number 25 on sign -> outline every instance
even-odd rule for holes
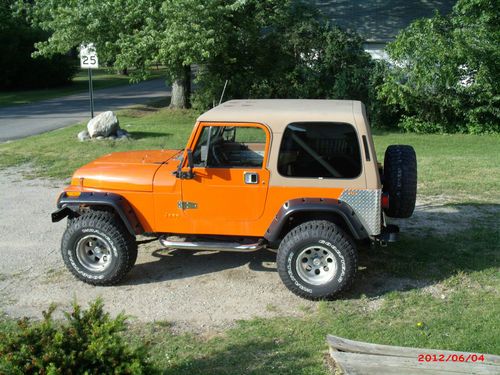
[[[95,47],[93,43],[88,43],[90,44],[82,44],[80,47],[80,60],[81,68],[84,69],[86,68],[91,69],[96,69],[99,67],[98,63],[98,59]]]

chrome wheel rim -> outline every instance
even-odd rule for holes
[[[302,250],[296,259],[296,272],[304,281],[312,285],[322,285],[332,280],[337,271],[337,261],[332,251],[326,247],[320,246],[311,246]]]
[[[103,272],[111,265],[112,259],[112,253],[110,248],[106,241],[100,236],[94,234],[92,235],[87,235],[79,240],[76,247],[76,255],[80,264],[88,270],[94,272]]]

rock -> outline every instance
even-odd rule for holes
[[[107,137],[107,139],[111,140],[115,140],[117,137],[114,135],[109,135],[111,136]]]
[[[90,139],[90,136],[87,130],[82,130],[84,131],[79,132],[77,136],[78,140],[82,142],[87,140]]]
[[[111,111],[107,111],[98,115],[89,121],[87,125],[88,132],[91,138],[95,138],[99,136],[106,137],[112,134],[116,134],[116,133],[119,128],[119,122],[115,114]]]
[[[102,136],[97,136],[96,139],[98,140],[102,140],[106,137]]]

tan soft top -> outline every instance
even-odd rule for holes
[[[309,121],[320,122],[344,122],[356,125],[354,118],[357,115],[362,115],[364,110],[363,105],[360,101],[342,100],[295,99],[250,99],[246,100],[230,100],[206,112],[199,117],[197,121],[204,122],[255,122],[265,124],[271,127],[274,132],[282,132],[288,123]]]

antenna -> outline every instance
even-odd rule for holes
[[[227,85],[228,81],[229,80],[226,80],[224,86],[220,99],[219,104],[219,106],[222,102]]]

